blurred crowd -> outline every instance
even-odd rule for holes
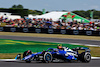
[[[32,19],[26,18],[27,19],[24,18],[12,20],[12,19],[9,20],[6,18],[1,17],[0,20],[0,26],[11,27],[28,27],[43,28],[47,28],[60,29],[64,29],[79,30],[89,30],[100,31],[100,22],[96,22],[84,23],[83,21],[83,23],[75,21],[71,22],[67,22],[63,20],[55,21],[57,22],[52,21],[52,19],[42,19],[44,18],[40,19],[34,19],[36,18]]]

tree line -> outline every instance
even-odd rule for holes
[[[16,13],[22,16],[23,17],[29,15],[27,14],[40,15],[42,14],[42,11],[36,10],[25,9],[23,6],[24,5],[18,4],[20,5],[14,5],[10,8],[0,8],[0,12],[5,11],[7,11],[11,13]],[[86,10],[88,11],[80,10],[74,10],[76,11],[71,11],[71,12],[83,17],[87,19],[90,19],[90,14],[92,10]],[[100,11],[93,9],[93,19],[100,19]],[[45,12],[48,13],[50,11]],[[62,9],[62,11],[63,11],[63,10]]]
[[[93,19],[100,19],[100,11],[93,9],[91,10],[86,10],[88,11],[80,10],[72,11],[72,12],[85,18],[90,19],[90,14],[92,10],[93,12]]]

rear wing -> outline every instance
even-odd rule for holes
[[[88,48],[86,47],[79,47],[71,49],[75,51],[81,50],[85,50],[85,52],[89,52],[92,51]]]

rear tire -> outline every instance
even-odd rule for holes
[[[88,52],[84,52],[82,53],[81,53],[80,57],[80,61],[87,63],[89,63],[91,60],[91,54]]]

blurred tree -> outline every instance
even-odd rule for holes
[[[90,14],[91,10],[83,11],[85,10],[74,10],[76,11],[72,11],[72,12],[81,16],[85,18],[89,18],[90,20]],[[93,14],[93,19],[99,19],[100,17],[100,11],[98,11],[94,9],[92,9],[94,13]]]
[[[18,8],[16,7],[18,6],[14,5],[10,8]]]
[[[29,14],[37,15],[41,15],[42,13],[42,11],[36,10],[29,10]]]
[[[62,10],[62,12],[67,12],[69,10]]]
[[[94,16],[94,19],[99,19],[99,16]]]
[[[18,8],[19,8],[23,9],[24,7],[23,6],[19,4],[17,7]]]

